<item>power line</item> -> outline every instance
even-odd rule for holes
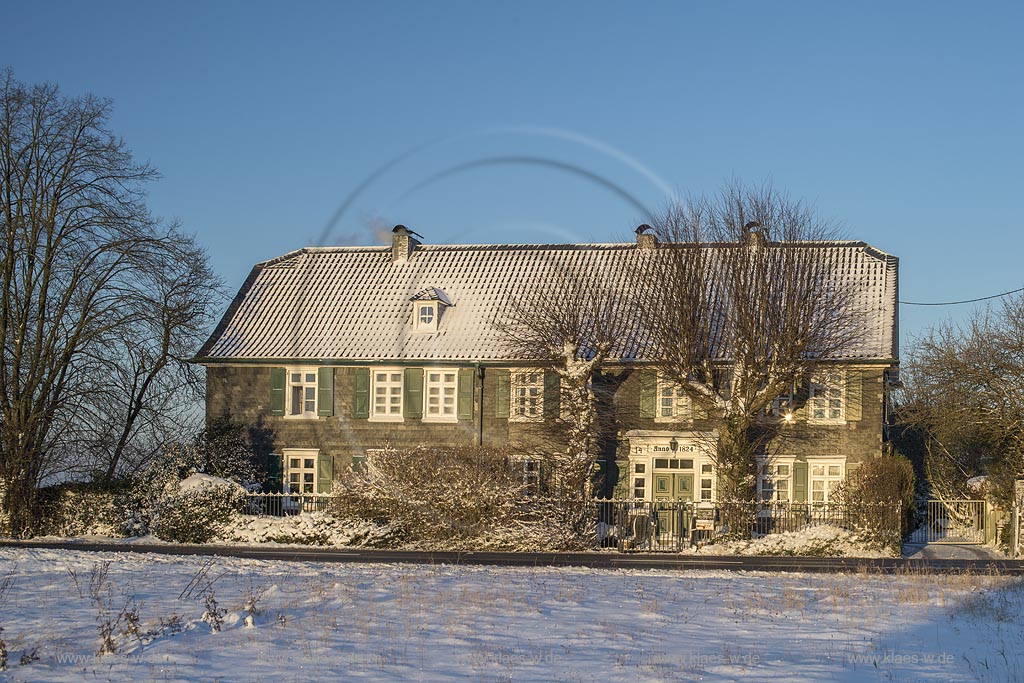
[[[1017,289],[988,296],[972,299],[955,301],[941,302],[922,302],[900,301],[898,303],[903,305],[924,306],[943,306],[973,303],[998,298],[1006,296],[1020,292],[1024,292],[1024,287]]]

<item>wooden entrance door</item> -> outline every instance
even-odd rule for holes
[[[658,540],[660,544],[680,545],[685,543],[690,531],[691,519],[690,504],[694,498],[694,473],[656,472],[653,475],[653,503],[658,523]]]

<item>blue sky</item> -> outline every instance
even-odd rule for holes
[[[232,290],[239,286],[253,263],[305,245],[380,242],[372,226],[405,223],[433,242],[618,241],[668,200],[666,193],[712,191],[731,175],[754,183],[765,179],[845,223],[847,235],[901,257],[901,299],[932,301],[968,298],[1021,287],[1024,115],[1022,3],[658,3],[517,3],[5,2],[0,30],[0,63],[25,82],[53,81],[69,94],[91,92],[114,100],[113,126],[139,158],[151,161],[164,176],[150,188],[150,208],[195,232]],[[902,309],[904,340],[947,315],[963,315],[965,308]]]

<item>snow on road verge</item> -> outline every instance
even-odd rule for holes
[[[1024,587],[1006,577],[831,575],[398,565],[328,564],[27,549],[0,549],[0,577],[10,577],[0,608],[10,680],[21,681],[334,681],[678,681],[1004,681],[1024,679],[1020,650],[1024,640]],[[112,625],[113,654],[98,655],[103,624]]]

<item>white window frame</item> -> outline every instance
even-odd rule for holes
[[[631,461],[629,465],[630,477],[629,487],[632,493],[632,499],[646,500],[646,494],[648,490],[648,481],[649,471],[651,466],[649,462],[645,462]]]
[[[426,367],[424,371],[423,402],[423,422],[458,422],[458,368],[436,368]],[[431,399],[436,397],[438,401],[436,406],[431,406]],[[440,378],[433,381],[431,375],[436,375]],[[447,414],[443,411],[450,407],[451,412]],[[437,407],[437,412],[431,412],[432,407]],[[450,380],[446,378],[447,374],[451,376]],[[436,394],[430,394],[436,388]],[[445,401],[450,398],[450,404]]]
[[[760,458],[758,462],[757,485],[757,497],[759,501],[768,502],[793,503],[793,486],[795,458],[783,457],[775,457],[773,458]],[[770,495],[766,497],[769,492],[765,485],[771,483]]]
[[[830,369],[816,372],[811,379],[806,407],[808,422],[814,424],[840,424],[845,422],[846,397],[845,374],[843,370]],[[823,414],[818,417],[815,413],[820,410]]]
[[[433,332],[437,330],[440,312],[437,301],[418,300],[413,302],[414,329],[421,332]]]
[[[540,493],[541,477],[541,471],[542,463],[540,458],[518,455],[510,457],[510,465],[529,495],[536,495]]]
[[[834,502],[830,499],[834,493],[835,486],[845,480],[845,459],[812,459],[808,458],[808,503],[825,503]],[[815,482],[821,482],[821,488],[817,490],[823,494],[820,500],[815,499]]]
[[[545,372],[540,369],[518,369],[512,368],[510,372],[510,395],[509,422],[541,422],[544,418],[544,406]],[[526,401],[533,399],[532,414],[521,413],[520,408],[526,408]],[[530,376],[536,377],[532,382],[524,379]],[[536,394],[529,394],[532,390],[536,390]]]
[[[773,399],[766,407],[766,415],[771,418],[786,420],[792,420],[795,412],[795,401],[796,393],[795,386],[791,385],[789,389]]]
[[[670,453],[662,453],[630,456],[628,463],[628,485],[627,489],[631,500],[653,501],[653,473],[674,472],[687,473],[692,472],[694,476],[694,502],[717,502],[717,470],[711,457],[702,452],[688,452],[682,456]],[[657,461],[663,459],[692,460],[692,466],[684,468],[656,468]],[[703,487],[702,479],[710,479],[710,487]],[[710,498],[702,497],[703,490],[708,490]],[[704,467],[710,467],[711,472],[705,472]]]
[[[698,484],[695,488],[695,497],[698,502],[713,502],[716,498],[716,473],[714,465],[710,460],[699,461],[695,470],[698,480]],[[703,486],[707,479],[710,483],[708,487]],[[706,491],[707,497],[704,496]]]
[[[300,448],[285,448],[281,450],[283,461],[283,475],[282,479],[283,493],[295,493],[316,494],[318,481],[317,463],[320,449]],[[299,475],[299,490],[292,490],[292,474]],[[298,468],[293,466],[293,459],[299,462]],[[311,487],[307,492],[306,488],[307,485]],[[306,477],[311,474],[311,480]],[[310,461],[312,466],[307,466]]]
[[[319,392],[318,379],[318,367],[296,366],[286,368],[285,409],[285,417],[289,419],[314,419],[318,417],[318,396]],[[295,400],[294,392],[297,388],[301,390],[303,397],[300,401],[304,404],[301,411],[295,412]],[[313,406],[311,410],[306,410],[306,405],[311,401]],[[305,394],[312,389],[312,400]],[[294,380],[294,375],[299,375],[299,381]]]
[[[369,420],[380,422],[403,422],[404,398],[404,369],[399,367],[381,367],[379,368],[371,368],[370,405],[370,411]],[[378,389],[381,388],[380,374],[388,375],[383,383],[385,399],[397,397],[397,404],[389,400],[385,400],[384,406],[385,410],[381,411],[378,404]],[[397,405],[397,411],[391,410]],[[394,378],[395,374],[398,378],[397,382]],[[397,387],[397,394],[393,391]]]
[[[690,399],[680,385],[658,374],[656,390],[655,422],[674,422],[689,421],[692,417],[692,405]],[[668,415],[663,414],[667,411]]]

